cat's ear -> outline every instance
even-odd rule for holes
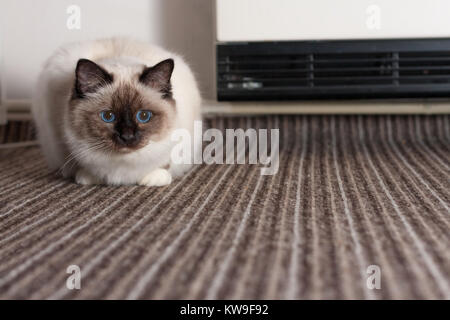
[[[87,59],[80,59],[77,64],[75,74],[75,92],[78,97],[84,97],[88,93],[92,93],[102,86],[109,84],[113,82],[113,78],[111,74],[95,63]]]
[[[163,94],[163,98],[171,98],[172,96],[171,85],[170,81],[171,77],[174,67],[174,59],[167,59],[160,62],[154,66],[145,68],[139,78],[139,81],[149,86],[150,87],[159,91]]]

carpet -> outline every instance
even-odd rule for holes
[[[260,174],[261,165],[198,165],[185,176],[166,187],[155,188],[136,186],[80,186],[48,172],[38,146],[0,150],[0,298],[43,299],[428,299],[450,299],[450,115],[435,116],[278,116],[211,118],[207,125],[216,128],[280,128],[280,160],[278,173],[269,177]],[[0,128],[0,142],[33,137],[28,123],[12,122]],[[66,286],[69,265],[78,265],[81,271],[81,290],[69,290]],[[376,275],[380,281],[379,289],[369,286]]]

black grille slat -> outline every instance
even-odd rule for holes
[[[428,97],[450,97],[450,39],[425,39],[423,40],[412,40],[328,41],[306,42],[227,44],[218,45],[217,75],[218,100],[298,99],[345,98],[387,98]]]
[[[226,71],[222,71],[222,74],[246,74],[250,73],[257,74],[263,74],[269,72],[282,72],[287,74],[289,73],[304,72],[308,72],[311,70],[308,68],[304,68],[300,69],[292,69],[288,70],[270,69],[265,70],[247,69]],[[366,68],[362,67],[358,68],[352,67],[346,68],[323,68],[316,70],[316,73],[327,72],[340,72],[355,71],[359,72],[370,71],[378,71],[381,69],[378,67],[368,67]],[[410,71],[421,70],[443,70],[450,71],[450,64],[447,66],[403,66],[401,69],[404,71]],[[400,70],[400,67],[393,67],[389,70]]]

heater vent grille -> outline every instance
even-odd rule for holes
[[[218,46],[217,73],[218,100],[303,99],[347,98],[407,98],[430,97],[450,97],[450,43],[446,38],[438,40],[397,40],[351,41],[275,43],[223,44]]]

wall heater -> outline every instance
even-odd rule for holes
[[[216,0],[216,92],[218,101],[281,100],[365,99],[449,99],[450,93],[450,0],[423,0],[317,0],[313,1],[297,0]]]

